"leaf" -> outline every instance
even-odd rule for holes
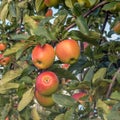
[[[73,120],[74,118],[74,111],[75,111],[74,107],[70,109],[65,113],[64,120]]]
[[[120,118],[120,112],[118,111],[112,111],[108,114],[107,119],[108,120],[119,120]]]
[[[22,111],[32,100],[34,96],[34,91],[33,87],[31,88],[23,94],[22,98],[19,103],[18,105],[18,109],[17,107],[18,111]]]
[[[8,91],[6,90],[12,89],[16,89],[20,86],[19,85],[18,83],[7,83],[1,86],[0,87],[0,93],[3,94],[6,92]]]
[[[112,93],[110,97],[111,99],[120,100],[120,92],[116,91]]]
[[[64,114],[60,114],[56,116],[54,120],[64,120]]]
[[[2,76],[4,77],[0,80],[0,85],[2,85],[6,83],[11,81],[12,80],[16,78],[22,74],[23,69],[17,69],[15,70],[11,70],[5,73],[6,74]]]
[[[38,12],[45,8],[46,7],[44,3],[44,0],[35,0],[35,7],[37,12]]]
[[[33,107],[31,111],[32,119],[35,120],[41,120],[41,119],[37,110],[37,109],[36,105],[35,107]]]
[[[85,35],[89,35],[89,29],[87,25],[86,21],[82,16],[78,16],[80,17],[77,17],[76,22],[77,26],[78,26],[81,33]]]
[[[55,102],[56,103],[60,105],[62,105],[68,107],[73,106],[76,102],[71,96],[59,94],[53,94],[52,97]]]
[[[94,75],[92,80],[93,84],[98,80],[99,80],[102,79],[100,80],[104,79],[105,76],[107,71],[107,68],[100,68]]]
[[[103,110],[104,113],[107,114],[110,112],[109,106],[104,102],[103,101],[99,99],[97,102],[96,106],[98,106],[96,107],[102,110]]]
[[[8,49],[4,52],[4,56],[7,56],[15,53],[19,50],[24,48],[23,47],[25,46],[25,43],[17,43],[14,45],[9,49]]]
[[[0,13],[0,18],[3,22],[4,23],[6,18],[9,11],[8,10],[9,4],[7,2],[7,5],[6,3]]]
[[[75,0],[65,0],[65,3],[67,7],[72,8],[73,8]]]
[[[70,79],[74,80],[78,80],[76,76],[74,74],[67,70],[60,68],[55,68],[57,67],[53,68],[55,67],[49,69],[51,70],[57,74],[57,76],[61,77],[62,78]]]
[[[90,68],[86,74],[83,81],[91,81],[93,77],[94,73],[94,69],[95,67],[94,66]]]
[[[10,2],[9,6],[9,10],[10,14],[12,17],[16,17],[16,12],[15,8],[15,4],[12,0],[12,2]]]

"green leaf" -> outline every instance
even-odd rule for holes
[[[54,120],[64,120],[64,114],[60,114],[56,116]]]
[[[0,13],[0,18],[3,22],[4,23],[6,18],[7,18],[8,13],[9,11],[8,12],[9,8],[8,10],[9,5],[7,2],[7,5],[6,3]]]
[[[15,4],[12,0],[12,2],[10,2],[9,7],[9,11],[11,16],[15,18],[16,17],[16,13]]]
[[[120,92],[116,91],[112,93],[110,97],[111,99],[120,100]]]
[[[0,93],[3,94],[8,90],[11,89],[16,89],[20,86],[19,85],[18,83],[7,83],[1,86],[0,84]]]
[[[4,54],[6,56],[16,53],[18,50],[23,49],[24,46],[25,48],[26,44],[24,43],[17,43],[10,48],[5,51]]]
[[[33,87],[31,88],[23,94],[22,98],[19,103],[18,105],[18,109],[17,107],[18,111],[22,111],[33,99],[34,95],[34,91]]]
[[[112,111],[108,114],[107,119],[108,120],[119,120],[120,118],[120,112],[118,111]]]
[[[41,120],[41,119],[37,110],[37,109],[36,105],[35,107],[33,107],[31,111],[32,119],[35,120]]]
[[[71,72],[67,70],[60,68],[58,68],[54,67],[56,68],[53,67],[49,69],[51,70],[57,74],[57,76],[61,77],[59,78],[64,78],[74,80],[78,80],[76,76]]]
[[[35,0],[35,7],[37,12],[38,12],[45,8],[46,7],[44,3],[44,0]]]
[[[62,105],[68,107],[73,106],[76,102],[71,96],[59,94],[53,94],[52,97],[55,102],[56,103],[60,105]]]
[[[64,120],[73,120],[74,118],[74,112],[75,110],[73,106],[72,108],[65,113]]]
[[[89,35],[89,29],[85,19],[81,16],[79,16],[78,18],[77,16],[76,22],[77,26],[78,26],[81,33],[85,35]]]
[[[73,8],[75,1],[76,0],[65,0],[65,3],[67,7],[72,8]]]
[[[94,73],[95,66],[94,68],[94,66],[90,68],[87,72],[85,76],[83,81],[91,81],[93,77]]]
[[[94,85],[96,81],[102,79],[100,80],[104,79],[105,76],[107,71],[107,68],[100,68],[94,75],[92,81]]]
[[[108,114],[110,111],[109,106],[103,101],[99,99],[97,102],[97,105],[96,103],[97,108],[103,110],[103,113]]]

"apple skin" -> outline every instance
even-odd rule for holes
[[[4,51],[6,49],[7,45],[4,43],[0,43],[0,51]]]
[[[48,44],[46,44],[42,46],[40,45],[36,45],[32,51],[32,61],[35,66],[39,69],[45,69],[49,67],[53,64],[55,57],[55,53],[54,48],[50,45]]]
[[[48,7],[57,6],[59,4],[59,0],[44,0],[45,5]]]
[[[0,54],[0,65],[6,66],[10,61],[12,59],[8,56],[6,57],[5,58],[3,54]]]
[[[35,82],[36,90],[38,90],[39,94],[43,95],[47,95],[45,96],[50,95],[56,92],[59,86],[59,82],[58,78],[54,72],[49,71],[45,71],[45,72],[40,73],[36,79],[36,84]]]
[[[72,96],[72,98],[76,100],[77,101],[81,100],[79,99],[81,98],[87,95],[86,94],[85,92],[80,92],[78,93],[74,93]]]
[[[118,23],[113,27],[113,31],[117,34],[120,34],[120,22]]]
[[[50,107],[54,105],[55,104],[52,98],[52,96],[44,96],[40,94],[39,93],[36,89],[34,94],[36,99],[41,106],[46,107]]]
[[[52,9],[48,9],[45,15],[47,17],[51,17],[53,13]]]
[[[56,55],[60,61],[64,63],[71,64],[75,63],[78,59],[80,55],[80,47],[77,41],[76,41],[72,39],[66,39],[68,40],[64,40],[60,42],[56,45],[56,50],[55,48]]]

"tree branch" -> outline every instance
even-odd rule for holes
[[[98,8],[101,7],[106,4],[110,2],[104,1],[100,3],[95,6],[83,15],[84,19],[85,18],[88,16]],[[65,28],[65,30],[68,30],[76,26],[76,23],[74,23]]]
[[[109,97],[111,93],[113,85],[114,86],[116,79],[118,73],[120,73],[120,68],[119,68],[114,76],[113,76],[111,84],[109,86],[106,96],[106,98],[110,98]]]

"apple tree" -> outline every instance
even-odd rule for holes
[[[120,65],[120,0],[0,0],[0,112],[0,120],[119,120],[120,116]],[[40,97],[38,92],[36,98],[36,81],[38,74],[48,71],[50,71],[54,73],[59,80],[59,85],[56,91],[51,95],[50,99],[42,99],[49,96]],[[42,64],[43,61],[45,66],[50,63],[50,65],[46,67],[36,67],[36,65],[33,61],[33,56],[32,54],[33,50],[38,44],[42,49],[45,45],[49,45],[52,47],[53,53],[48,49],[45,55],[42,50],[36,50],[34,58],[41,56],[40,61],[37,60],[37,64]],[[79,49],[75,46],[71,48],[68,47],[69,42],[62,44],[58,49],[63,59],[67,59],[67,62],[63,60],[61,61],[57,55],[56,49],[58,44],[65,40],[71,41],[71,39],[78,43]],[[69,57],[72,51],[74,51],[71,58],[72,62],[69,62]],[[47,106],[50,100],[55,103],[51,106]],[[78,55],[76,60],[74,58],[78,49]],[[41,99],[44,104],[44,106],[40,103]],[[48,75],[45,82],[48,82]],[[53,89],[54,85],[50,88]],[[45,86],[42,90],[46,89]]]

